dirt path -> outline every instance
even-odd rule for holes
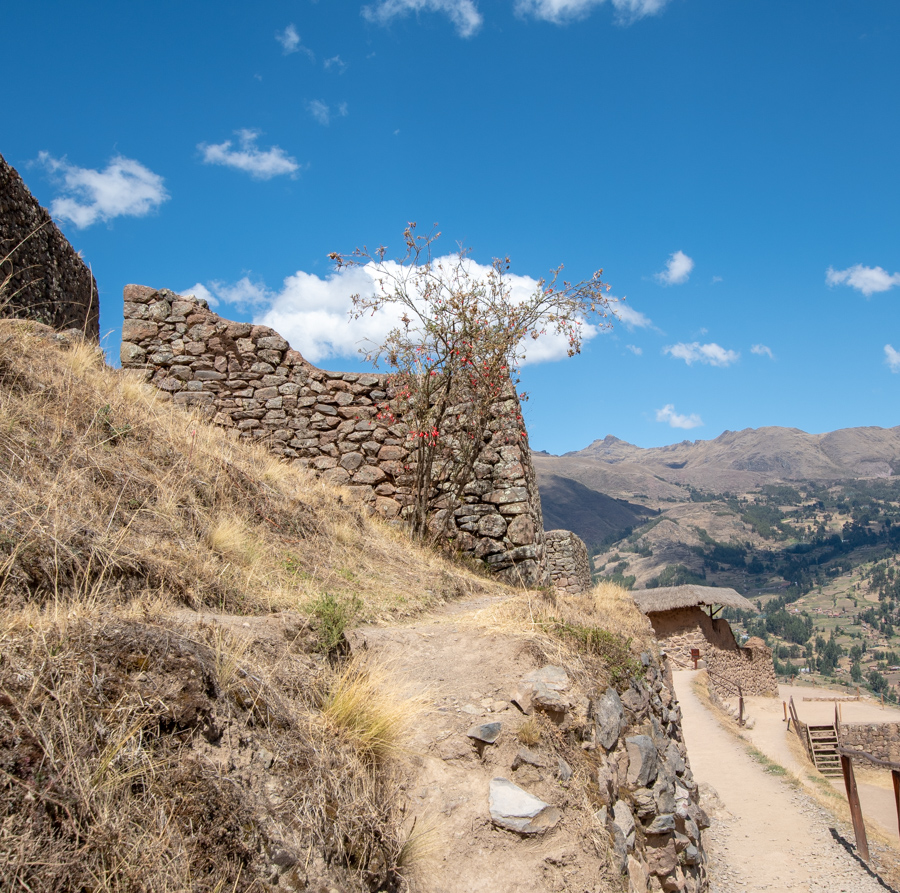
[[[806,891],[818,893],[885,893],[885,887],[875,879],[834,839],[829,829],[834,825],[833,818],[804,795],[764,770],[726,730],[698,699],[691,686],[694,672],[675,672],[675,689],[683,710],[683,728],[693,771],[698,783],[708,782],[717,792],[724,806],[712,813],[716,820],[706,837],[712,893],[733,893],[734,889],[750,891]]]
[[[410,752],[406,779],[410,813],[417,816],[417,831],[425,830],[423,853],[413,877],[414,888],[429,893],[525,893],[611,891],[620,889],[620,882],[605,862],[606,834],[583,797],[585,778],[561,778],[555,757],[544,765],[512,768],[520,743],[515,732],[525,719],[509,700],[517,680],[542,664],[522,639],[477,627],[467,616],[498,603],[493,599],[454,603],[438,613],[401,628],[367,627],[350,633],[353,652],[389,666],[392,680],[398,680],[405,694],[420,698],[424,706],[405,745]],[[492,826],[488,805],[489,786],[493,777],[507,778],[561,811],[562,819],[551,834],[528,839]],[[466,733],[472,725],[501,722],[500,738],[480,754]],[[549,754],[557,750],[560,744],[542,740],[535,748]],[[594,832],[603,846],[591,843]]]
[[[804,697],[824,698],[830,696],[847,697],[846,691],[779,685],[779,698],[747,697],[746,702],[748,713],[755,721],[755,727],[742,733],[758,748],[769,757],[801,777],[811,772],[812,768],[808,761],[798,757],[796,750],[789,746],[783,706],[792,696],[801,721],[809,723],[829,723],[834,720],[835,702],[819,700],[803,701]],[[872,823],[876,823],[887,838],[896,842],[900,860],[900,843],[897,814],[889,771],[880,773],[862,768],[866,765],[857,763],[855,767],[861,803],[867,827]],[[846,722],[900,722],[900,709],[882,706],[871,698],[858,701],[843,701],[840,706],[842,720]],[[844,784],[841,778],[830,779],[834,787],[844,796]]]

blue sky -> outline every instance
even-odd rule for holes
[[[724,430],[777,424],[817,432],[852,426],[900,424],[900,5],[894,0],[492,0],[399,0],[118,4],[30,2],[4,9],[6,42],[0,68],[8,86],[0,149],[91,265],[99,283],[107,350],[117,357],[123,285],[130,282],[209,294],[223,317],[274,321],[297,348],[326,369],[361,369],[344,308],[351,284],[334,275],[327,253],[383,243],[398,253],[405,222],[438,223],[448,253],[461,241],[479,264],[509,254],[515,274],[536,278],[563,262],[569,278],[587,278],[598,266],[631,312],[609,333],[595,336],[578,358],[525,366],[531,446],[559,454],[611,433],[642,446],[716,437]]]

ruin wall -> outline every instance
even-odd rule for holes
[[[383,374],[328,372],[311,365],[276,332],[268,327],[224,320],[211,311],[204,300],[133,284],[124,288],[122,368],[142,369],[149,381],[176,402],[193,408],[241,438],[263,441],[276,453],[337,484],[387,519],[399,519],[410,504],[412,479],[404,427],[382,410],[392,396],[390,377]],[[475,479],[464,489],[464,502],[448,520],[446,536],[452,549],[482,560],[506,581],[540,586],[548,583],[541,506],[524,424],[515,420],[520,416],[514,391],[498,405],[474,469]]]
[[[544,538],[547,565],[551,584],[560,594],[576,594],[588,591],[592,588],[590,561],[586,545],[574,532],[566,530],[545,531]]]
[[[710,683],[722,697],[733,697],[736,693],[727,685],[722,684],[715,675],[724,676],[730,683],[739,685],[744,696],[760,695],[765,696],[777,696],[778,689],[771,649],[763,645],[751,647],[739,647],[733,650],[710,649],[706,657],[707,667],[710,672]]]
[[[61,330],[75,328],[95,339],[99,339],[99,303],[96,283],[90,270],[53,222],[49,214],[32,195],[17,172],[0,155],[0,283],[9,277],[5,297],[0,297],[0,315],[33,319]]]
[[[674,665],[683,668],[692,668],[691,648],[699,650],[701,659],[705,660],[707,652],[713,647],[723,650],[732,650],[738,647],[727,621],[713,620],[700,607],[694,606],[659,612],[649,612],[648,616],[657,638]]]
[[[713,619],[701,608],[695,606],[648,614],[656,636],[674,665],[686,669],[694,667],[690,649],[697,649],[706,668],[711,671],[710,681],[722,697],[732,697],[735,693],[728,685],[716,680],[715,674],[721,675],[733,685],[740,685],[744,695],[766,695],[777,694],[777,684],[771,650],[761,643],[748,647],[739,647],[728,622],[722,618]]]

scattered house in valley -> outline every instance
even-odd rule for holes
[[[744,695],[760,695],[777,694],[777,685],[771,651],[760,638],[752,638],[743,646],[739,646],[727,621],[715,615],[725,606],[755,612],[753,604],[733,589],[692,585],[636,590],[632,594],[639,609],[647,616],[662,647],[675,667],[687,669],[694,666],[692,651],[708,670],[713,684],[727,696],[735,693],[728,689],[739,684]]]

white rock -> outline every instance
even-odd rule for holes
[[[560,811],[504,778],[495,778],[490,781],[489,804],[492,821],[498,826],[524,834],[543,833],[556,825],[561,817]]]

